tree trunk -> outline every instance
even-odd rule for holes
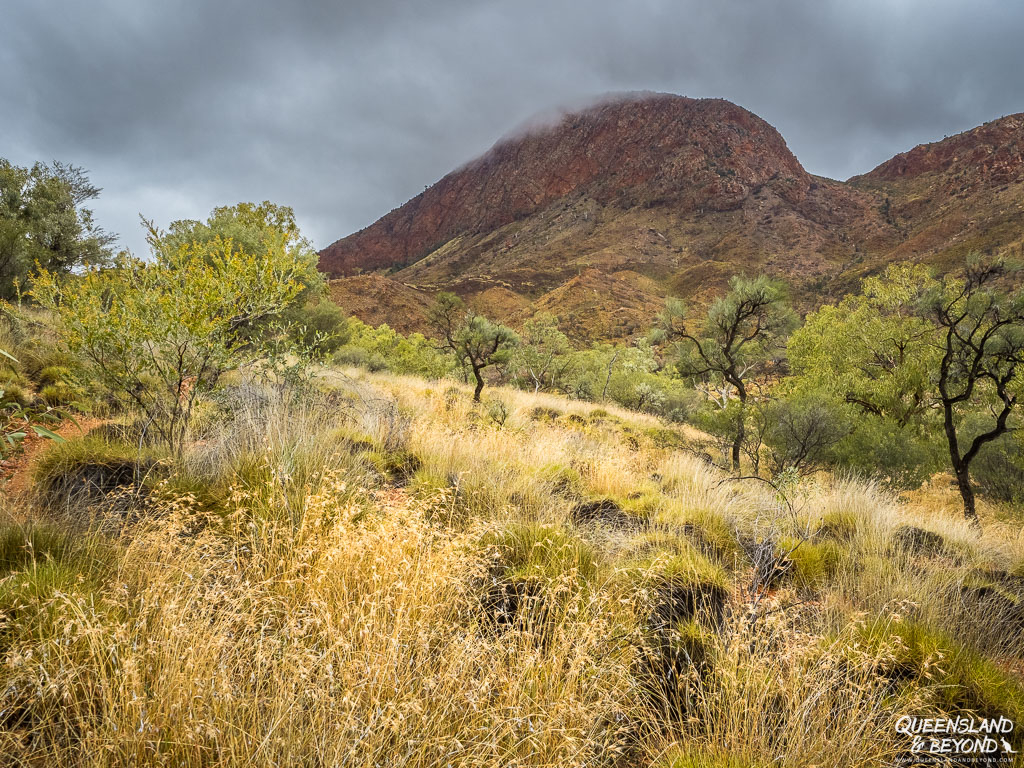
[[[963,501],[963,510],[965,518],[973,527],[980,528],[980,523],[976,510],[975,494],[971,485],[969,469],[969,463],[965,462],[960,454],[958,437],[956,431],[952,403],[946,402],[944,406],[944,429],[947,439],[951,463],[954,472],[954,476]]]
[[[607,391],[615,362],[620,351],[616,349],[608,365],[606,378],[602,392],[601,400],[603,403],[606,399]]]
[[[742,445],[745,437],[745,426],[742,417],[738,424],[736,436],[733,443],[731,454],[733,471],[738,473],[740,470],[740,458]]]
[[[967,465],[963,465],[955,473],[957,483],[963,502],[964,516],[973,527],[980,528],[980,522],[976,510],[975,494],[971,485],[969,471]]]
[[[481,369],[475,366],[473,368],[473,372],[476,382],[473,398],[474,402],[480,402],[481,397],[481,393],[484,387],[484,380],[482,376]]]
[[[747,394],[745,386],[741,378],[734,376],[731,382],[736,388],[738,397],[740,404],[736,433],[732,447],[732,470],[738,474],[740,473],[740,459],[742,447],[745,437],[745,425]]]

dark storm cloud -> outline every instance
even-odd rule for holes
[[[0,154],[20,163],[56,158],[84,165],[105,191],[96,208],[102,224],[140,251],[139,212],[164,225],[173,218],[204,216],[214,205],[266,198],[294,206],[305,231],[319,247],[369,223],[536,114],[622,90],[650,90],[729,98],[775,124],[808,170],[840,179],[867,170],[897,152],[1024,108],[1024,5],[1013,0],[859,0],[576,1],[378,0],[337,3],[191,0],[178,2],[15,0],[1,10],[5,31],[0,57]]]

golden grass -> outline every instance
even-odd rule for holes
[[[118,534],[77,533],[83,546],[36,553],[24,546],[0,580],[0,752],[11,765],[256,766],[882,765],[901,750],[892,725],[898,715],[1014,706],[1022,699],[1013,668],[1022,650],[1006,619],[988,603],[966,603],[969,585],[1010,572],[1024,561],[1024,540],[1006,524],[988,524],[980,537],[950,515],[901,503],[870,484],[831,478],[802,483],[783,500],[767,485],[730,481],[703,461],[644,436],[657,420],[623,410],[508,390],[489,390],[509,404],[510,418],[498,426],[459,384],[334,371],[321,381],[333,393],[290,403],[238,395],[231,418],[212,419],[173,473],[132,515],[120,513]],[[834,548],[842,556],[814,579],[784,578],[767,589],[753,589],[758,558],[793,540]],[[651,621],[670,584],[700,590],[725,581],[722,621],[701,611],[665,628]],[[612,499],[647,528],[572,522],[572,507],[583,498]],[[894,544],[894,531],[908,523],[940,533],[943,550],[925,553]],[[923,627],[928,639],[902,678],[887,674],[909,627]],[[403,482],[380,474],[368,455],[417,464]],[[971,687],[976,677],[1009,693],[991,700]],[[17,508],[8,514],[45,519],[48,510]],[[942,658],[961,658],[955,672],[943,672]],[[515,620],[495,620],[496,599]]]

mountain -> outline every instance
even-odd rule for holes
[[[874,262],[902,259],[923,259],[943,267],[952,267],[970,252],[999,253],[1015,256],[1024,255],[1024,113],[999,119],[941,141],[918,146],[887,161],[868,173],[848,180],[849,186],[873,194],[880,199],[888,220],[899,229],[901,235],[899,244],[890,251],[877,254]]]
[[[383,319],[411,328],[422,327],[425,307],[438,290],[453,290],[493,317],[516,324],[538,310],[553,311],[567,331],[580,338],[627,338],[645,329],[667,294],[702,301],[720,290],[732,274],[767,272],[791,282],[797,302],[806,307],[855,287],[857,279],[896,259],[925,259],[943,265],[970,249],[1011,250],[1021,244],[1024,122],[1017,114],[934,144],[920,146],[844,183],[808,174],[773,127],[749,111],[721,99],[693,99],[667,94],[630,94],[613,98],[499,141],[489,152],[455,171],[370,226],[327,247],[320,254],[320,268],[330,276],[333,298],[371,322]]]

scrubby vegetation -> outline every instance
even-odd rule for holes
[[[285,398],[238,374],[231,381],[233,407],[211,417],[178,458],[145,452],[109,433],[54,446],[36,466],[36,500],[9,501],[2,536],[2,750],[21,763],[88,764],[686,765],[690,764],[883,765],[910,747],[893,734],[893,721],[907,712],[1024,716],[1024,694],[1018,678],[1024,552],[1015,525],[987,520],[982,536],[935,504],[902,504],[878,486],[825,478],[795,481],[782,493],[762,483],[736,482],[698,457],[667,447],[652,416],[502,389],[509,416],[498,425],[465,387],[391,375],[326,371],[300,396]],[[117,475],[135,453],[141,473]]]
[[[434,314],[443,340],[369,327],[325,306],[308,251],[287,209],[267,204],[217,209],[206,222],[177,222],[152,236],[153,258],[34,279],[39,306],[8,306],[3,327],[10,401],[51,414],[64,430],[62,442],[31,445],[5,467],[14,476],[0,510],[0,753],[10,765],[796,766],[879,766],[912,760],[912,739],[894,729],[901,716],[1009,718],[1017,724],[999,755],[1023,748],[1024,548],[1014,486],[999,469],[1016,463],[1016,301],[981,281],[963,311],[988,340],[973,373],[960,364],[974,336],[954,328],[955,361],[936,379],[933,345],[970,282],[937,281],[916,271],[892,271],[837,307],[824,307],[799,329],[779,284],[740,279],[705,314],[671,303],[657,331],[629,346],[574,347],[551,316],[535,317],[514,333],[444,296]],[[962,515],[962,484],[939,473],[949,417],[956,437],[982,446],[969,461],[982,491],[974,519]],[[973,374],[971,396],[938,408]]]

